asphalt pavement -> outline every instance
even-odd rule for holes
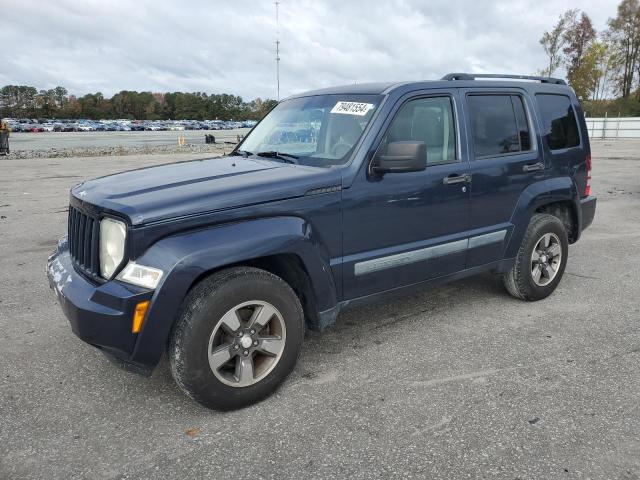
[[[227,413],[208,411],[184,396],[173,382],[165,359],[149,379],[116,369],[100,352],[75,337],[49,289],[45,274],[45,260],[65,231],[68,188],[83,179],[136,167],[194,157],[159,155],[0,161],[0,478],[7,479],[300,478],[343,479],[385,478],[624,479],[640,479],[640,141],[593,141],[593,191],[599,199],[594,223],[570,250],[567,271],[555,294],[543,301],[528,304],[508,296],[497,279],[488,274],[342,314],[334,327],[322,334],[308,333],[297,369],[274,396],[257,405]]]

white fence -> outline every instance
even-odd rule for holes
[[[586,121],[590,138],[603,139],[628,138],[640,138],[640,117],[619,117],[611,118],[604,117],[600,118],[586,118]]]

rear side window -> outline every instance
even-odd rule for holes
[[[475,158],[485,158],[527,151],[531,150],[531,137],[525,109],[522,98],[518,95],[480,95],[475,94],[467,96],[473,132]]]
[[[540,110],[543,124],[543,135],[546,136],[548,145],[551,150],[557,150],[574,147],[580,145],[580,139],[576,117],[569,97],[563,95],[547,94],[537,94],[536,96]]]

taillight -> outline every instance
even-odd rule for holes
[[[590,186],[591,177],[592,163],[591,155],[589,154],[586,158],[587,181],[584,191],[584,195],[585,197],[590,195],[591,191]]]

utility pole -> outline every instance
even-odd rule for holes
[[[279,51],[279,43],[280,45],[279,36],[279,18],[278,13],[280,1],[276,0],[275,2],[276,12],[276,53],[277,87],[277,99],[279,102],[280,96],[280,88],[279,67],[280,60]]]

